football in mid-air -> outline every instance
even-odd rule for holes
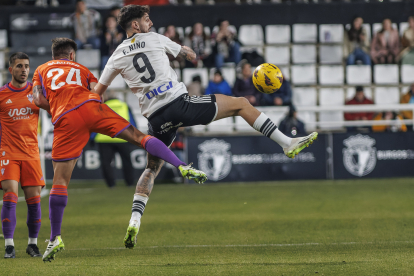
[[[263,93],[267,94],[271,94],[277,91],[282,86],[283,80],[283,76],[281,70],[276,66],[269,63],[265,63],[258,66],[253,73],[252,78],[254,84],[257,90]]]

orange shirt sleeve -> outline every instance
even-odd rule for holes
[[[39,73],[39,72],[38,68],[37,68],[34,73],[32,80],[33,86],[43,85],[42,84],[40,80]]]

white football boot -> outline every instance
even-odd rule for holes
[[[307,147],[315,141],[318,135],[318,132],[314,132],[309,135],[305,137],[292,138],[291,145],[287,148],[283,148],[284,154],[290,158],[294,158],[301,151],[306,147]]]
[[[45,252],[42,259],[45,263],[47,261],[51,262],[55,258],[55,254],[64,249],[64,244],[60,235],[55,237],[54,241],[49,241],[49,243]]]

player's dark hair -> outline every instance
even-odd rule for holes
[[[129,27],[129,25],[133,20],[142,18],[145,14],[145,13],[149,14],[150,10],[149,6],[145,5],[144,6],[136,5],[129,5],[125,6],[121,9],[117,19],[118,24],[126,31]]]
[[[63,57],[69,57],[70,53],[73,50],[75,53],[77,50],[77,45],[75,41],[71,39],[67,38],[56,38],[52,39],[52,57],[55,59]]]
[[[12,54],[9,59],[9,66],[11,67],[13,66],[15,61],[18,59],[26,59],[30,61],[29,56],[26,54],[22,52],[17,52],[13,54]]]

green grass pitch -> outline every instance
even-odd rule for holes
[[[15,233],[16,259],[0,259],[0,275],[414,275],[414,179],[400,179],[354,180],[340,181],[296,181],[210,185],[156,185],[147,206],[138,237],[138,245],[134,250],[123,249],[123,240],[129,220],[134,190],[120,185],[115,190],[108,190],[101,182],[73,183],[69,188],[69,201],[65,212],[62,235],[66,250],[56,255],[56,260],[51,263],[44,263],[39,259],[30,258],[25,252],[27,238],[25,202],[17,203],[17,228]],[[50,232],[48,216],[48,198],[42,198],[43,221],[38,243],[43,254],[47,244],[43,242]],[[3,240],[0,240],[1,254],[5,254]]]

